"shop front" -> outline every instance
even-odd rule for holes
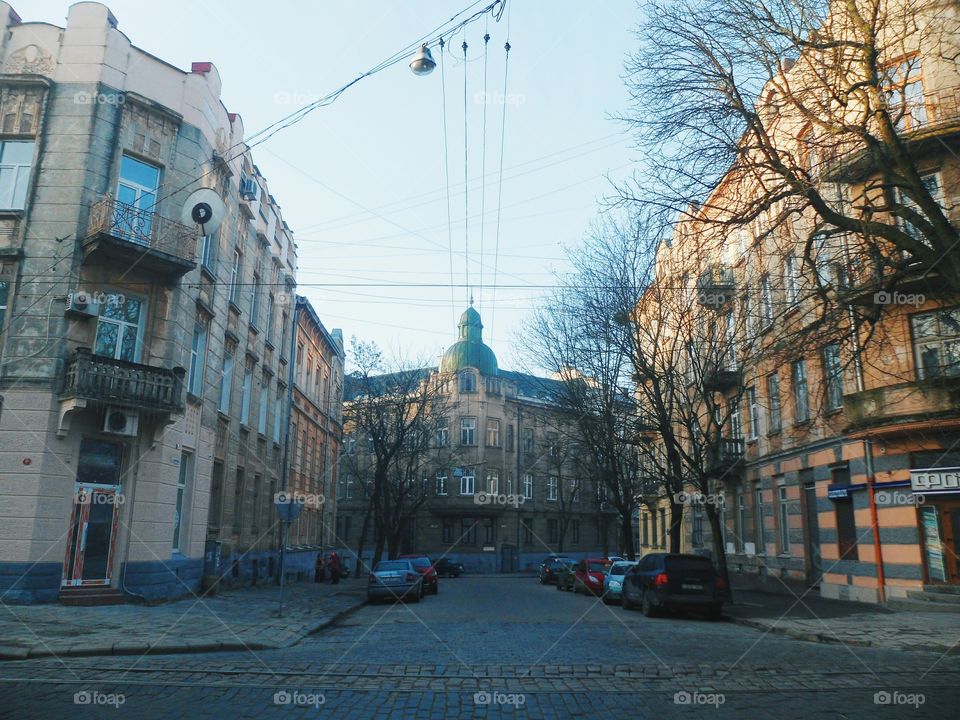
[[[917,498],[917,502],[926,576],[928,584],[945,584],[960,585],[960,467],[945,468],[911,469],[910,474],[912,491]]]

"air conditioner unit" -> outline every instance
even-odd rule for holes
[[[139,417],[137,413],[125,409],[113,407],[108,407],[105,414],[104,419],[103,431],[112,434],[128,436],[136,436],[138,431],[139,421]]]
[[[66,313],[87,317],[94,317],[98,315],[98,302],[95,294],[77,290],[70,294],[67,299]]]
[[[253,178],[244,178],[241,179],[240,186],[240,195],[242,199],[249,201],[256,201],[259,195],[259,186]]]

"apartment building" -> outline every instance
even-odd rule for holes
[[[116,602],[132,597],[167,598],[201,590],[202,577],[264,578],[278,546],[270,494],[278,485],[288,358],[280,339],[287,320],[276,296],[294,297],[297,258],[293,237],[244,143],[243,120],[221,103],[218,69],[207,61],[182,71],[132,44],[106,5],[83,1],[70,7],[65,27],[22,20],[7,3],[0,3],[0,274],[0,518],[0,588],[4,602]],[[227,208],[218,230],[206,234],[182,214],[189,194],[202,187],[215,191]]]
[[[738,227],[706,221],[750,195],[743,173],[729,172],[700,210],[694,208],[658,252],[657,263],[683,287],[693,288],[701,300],[697,315],[727,346],[719,368],[724,378],[710,388],[723,412],[722,432],[738,457],[716,478],[726,497],[722,512],[727,563],[739,582],[776,590],[816,588],[826,597],[932,608],[954,606],[960,575],[960,354],[960,309],[935,271],[913,272],[899,265],[896,289],[888,292],[869,274],[871,239],[854,233],[813,233],[811,216],[791,211],[789,200],[772,204]],[[884,102],[891,104],[899,140],[950,224],[960,226],[960,164],[957,152],[960,123],[960,73],[955,62],[956,34],[932,33],[918,12],[914,33],[880,44],[898,51],[883,55]],[[772,137],[837,203],[883,213],[877,161],[863,146],[847,144],[817,149],[808,140],[817,123],[780,114]],[[757,102],[760,116],[786,112],[775,95],[791,82],[795,92],[805,65],[802,59],[785,64],[786,82],[771,83]],[[710,551],[710,533],[696,507],[685,512],[685,548]],[[942,28],[957,27],[955,11],[940,3]],[[902,216],[894,222],[912,236],[917,228]],[[904,257],[876,243],[887,259]],[[874,322],[847,322],[854,317],[878,317]],[[836,313],[825,314],[824,291]]]

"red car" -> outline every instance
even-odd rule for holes
[[[583,592],[599,596],[603,594],[604,578],[613,563],[608,558],[589,558],[579,561],[573,574],[573,589],[575,593]]]
[[[425,594],[428,592],[434,595],[438,594],[438,575],[433,565],[431,560],[427,555],[419,554],[401,554],[398,559],[406,560],[410,560],[415,568],[423,577],[423,585]]]

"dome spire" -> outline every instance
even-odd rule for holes
[[[483,326],[480,315],[471,304],[461,315],[458,325],[458,341],[449,347],[442,358],[440,368],[441,372],[454,372],[466,367],[471,367],[475,368],[485,375],[495,375],[499,372],[495,353],[483,342],[482,335]]]

